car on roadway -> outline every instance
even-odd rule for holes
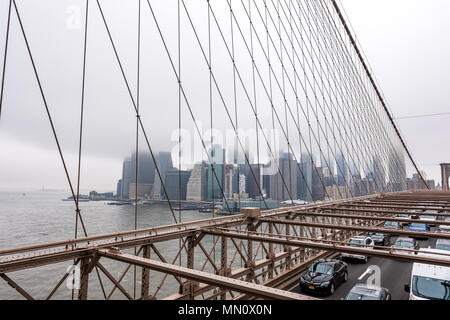
[[[372,241],[371,237],[365,236],[356,236],[354,237],[353,237],[348,241],[346,245],[348,246],[373,250],[375,245],[373,239]],[[362,260],[366,263],[368,262],[369,256],[367,255],[357,254],[343,253],[341,254],[342,258],[350,258],[355,259]]]
[[[419,219],[419,216],[416,214],[419,212],[423,212],[420,210],[407,210],[407,213],[411,214],[409,216],[410,219]]]
[[[446,239],[438,239],[436,240],[435,249],[441,250],[450,251],[450,240]]]
[[[400,224],[396,221],[386,221],[383,226],[384,228],[391,229],[401,229],[401,228]]]
[[[419,231],[423,232],[430,231],[431,229],[429,225],[424,223],[419,222],[415,222],[410,224],[410,231]],[[427,239],[429,237],[424,236],[419,238],[423,238]],[[416,237],[414,238],[418,238],[420,237]]]
[[[407,214],[398,214],[397,213],[396,218],[405,219],[410,219],[410,216]],[[400,224],[402,227],[410,225],[409,224],[409,222],[400,222]]]
[[[389,234],[377,233],[370,233],[368,234],[373,241],[376,247],[377,246],[386,246],[390,245],[391,241],[391,237]]]
[[[316,261],[308,268],[307,272],[300,277],[300,287],[302,291],[311,293],[332,295],[337,287],[348,280],[348,267],[346,263],[342,261],[333,259],[326,260],[320,260]]]
[[[395,250],[396,249],[405,249],[418,250],[420,247],[417,241],[412,238],[406,237],[399,237],[392,246],[391,248],[393,249],[392,252],[399,253],[409,254],[413,254],[415,253],[411,251]]]
[[[343,300],[391,300],[391,294],[388,289],[372,285],[364,284],[356,284],[349,292]]]
[[[402,229],[401,225],[396,221],[386,221],[383,226],[384,229],[398,230]]]
[[[450,267],[439,266],[437,265],[432,265],[421,263],[414,263],[411,275],[411,279],[409,284],[405,284],[404,289],[409,295],[409,300],[450,300]],[[443,254],[448,254],[449,251],[433,249],[422,249],[418,255],[437,258],[436,253]]]
[[[431,227],[436,226],[437,217],[433,215],[426,215],[426,213],[430,214],[431,213],[437,213],[436,211],[432,210],[426,210],[425,213],[425,215],[421,215],[419,219],[420,220],[422,221],[423,220],[433,221],[433,223],[429,223],[430,228]]]
[[[438,228],[439,231],[442,232],[450,232],[450,225],[439,225]],[[450,217],[446,217],[443,221],[448,222],[450,223]]]

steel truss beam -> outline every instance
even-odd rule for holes
[[[155,299],[167,276],[173,276],[178,282],[181,292],[170,295],[167,299],[193,299],[201,295],[205,299],[227,298],[238,299],[254,297],[274,298],[272,287],[283,289],[296,282],[299,274],[315,259],[332,256],[341,252],[356,253],[414,262],[421,262],[440,265],[450,265],[448,260],[440,254],[431,258],[412,254],[411,250],[398,250],[405,253],[349,247],[342,244],[350,238],[362,232],[380,232],[413,236],[423,236],[445,238],[450,237],[442,233],[391,230],[378,227],[383,221],[414,222],[418,220],[397,218],[393,215],[406,212],[395,205],[426,209],[442,205],[436,200],[450,200],[449,192],[446,197],[441,193],[439,199],[435,199],[435,193],[420,193],[416,201],[409,201],[404,194],[376,195],[343,200],[262,211],[261,216],[256,218],[240,215],[201,220],[185,223],[75,239],[0,251],[0,274],[41,266],[74,259],[82,262],[83,276],[79,299],[87,299],[88,274],[97,266],[112,282],[114,287],[107,299],[117,287],[128,299],[132,296],[119,284],[132,265],[143,264],[142,276],[141,299]],[[129,264],[123,274],[116,280],[97,259],[103,254],[118,256]],[[184,244],[170,264],[155,247],[155,243],[162,243],[176,239],[181,240]],[[216,242],[222,248],[219,263],[213,257],[211,250],[203,242],[206,235],[217,235]],[[150,270],[163,272],[164,276],[151,296],[148,290]],[[125,256],[118,251],[140,246],[138,254],[146,247],[143,257]],[[186,268],[173,265],[183,249],[188,251]],[[161,260],[157,265],[149,256],[151,248]],[[236,257],[246,265],[231,270]],[[215,275],[203,271],[208,261],[214,269]],[[66,278],[66,273],[50,294],[49,299]],[[206,257],[201,266],[199,251]],[[434,214],[425,214],[446,217],[450,215],[442,213]],[[440,221],[429,221],[430,224],[441,224]],[[235,250],[230,258],[229,248]],[[275,292],[286,298],[285,293]],[[320,229],[322,237],[317,237]],[[189,281],[182,282],[182,278]],[[261,292],[263,287],[266,293]]]
[[[321,250],[325,250],[353,254],[359,254],[399,260],[411,262],[418,262],[437,265],[450,266],[450,255],[439,258],[425,256],[406,254],[393,253],[392,251],[382,250],[376,250],[353,247],[343,245],[322,243],[318,242],[296,240],[292,237],[288,237],[281,235],[260,235],[256,233],[250,234],[219,230],[210,229],[203,231],[207,234],[232,237],[245,240],[250,240],[299,247],[313,248]],[[443,255],[435,255],[439,257]]]
[[[147,259],[116,251],[100,249],[98,252],[101,256],[109,258],[114,260],[132,264],[149,269],[182,277],[188,279],[236,291],[254,295],[259,297],[268,299],[297,300],[318,300],[314,298],[286,291],[255,284],[240,280],[230,278],[192,269],[149,259]]]

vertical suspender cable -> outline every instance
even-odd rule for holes
[[[6,33],[5,46],[3,64],[2,77],[0,93],[0,120],[1,118],[3,101],[4,87],[5,79],[6,65],[8,49],[9,37],[10,24],[11,12],[12,4],[12,0],[10,0],[9,5],[8,13],[7,28]]]
[[[430,189],[412,156],[405,143],[394,121],[392,116],[389,111],[381,93],[378,88],[367,65],[351,32],[346,22],[336,1],[337,0],[331,0],[336,11],[355,51],[371,83],[390,122],[401,143],[418,174],[425,186]]]
[[[140,100],[140,61],[141,39],[141,0],[138,0],[138,7],[137,40],[137,83],[136,90],[137,88],[136,97],[136,112],[137,110],[136,119],[136,126],[135,149],[136,158],[135,161],[135,194],[134,227],[135,231],[137,229],[138,221],[138,192],[139,184],[138,186],[139,158],[139,134]],[[134,273],[133,275],[134,279],[133,294],[135,300],[136,298],[136,291],[137,269],[135,264],[134,266]],[[134,254],[137,255],[137,249],[135,246],[134,250]]]

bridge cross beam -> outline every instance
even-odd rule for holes
[[[142,268],[142,275],[141,294],[141,298],[142,300],[146,300],[150,298],[149,293],[150,272],[150,268]],[[150,259],[151,252],[151,248],[150,245],[147,245],[143,246],[143,258],[148,259]]]

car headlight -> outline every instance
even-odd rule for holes
[[[304,281],[303,277],[301,277],[300,280],[301,283],[305,283],[305,279]]]
[[[328,282],[324,282],[319,286],[324,287],[328,287],[330,285],[330,281],[326,281]]]

